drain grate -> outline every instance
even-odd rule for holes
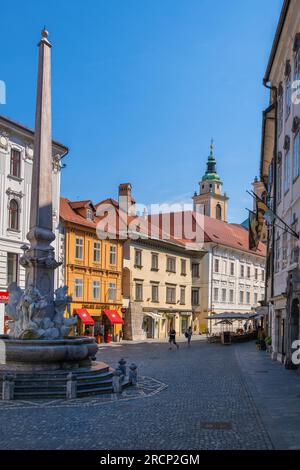
[[[207,430],[231,430],[232,428],[232,423],[230,422],[201,422],[201,428]]]

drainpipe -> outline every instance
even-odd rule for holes
[[[275,122],[274,145],[273,168],[273,209],[276,213],[277,201],[277,176],[278,154],[278,118],[278,88],[275,86],[270,86],[265,79],[262,84],[269,90],[275,94],[272,98],[275,102]],[[271,297],[274,298],[274,265],[275,233],[275,228],[273,227],[271,235],[272,239],[272,243],[271,264],[269,256],[267,262],[270,263],[269,267],[271,268]],[[267,284],[266,282],[265,298],[267,301]],[[269,249],[270,239],[268,235],[268,255],[269,253]],[[271,329],[271,323],[268,328]],[[270,335],[273,332],[269,331]]]

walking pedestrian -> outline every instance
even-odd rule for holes
[[[192,331],[192,327],[190,326],[186,332],[185,335],[188,341],[188,346],[191,346],[191,343],[192,333],[193,335]]]
[[[173,349],[172,348],[171,345],[174,344],[177,348],[178,350],[179,348],[179,346],[176,342],[176,332],[172,327],[169,332],[169,350]]]

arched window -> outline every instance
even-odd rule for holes
[[[220,204],[217,204],[216,209],[216,219],[218,220],[222,220],[222,208]]]
[[[12,199],[9,204],[9,228],[15,230],[19,230],[19,206],[18,202],[14,199]]]
[[[21,153],[19,150],[13,149],[11,150],[10,169],[10,175],[20,178],[21,172]]]

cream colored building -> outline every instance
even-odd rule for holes
[[[270,93],[270,104],[263,114],[263,134],[261,164],[261,180],[269,196],[269,202],[275,212],[295,233],[299,234],[300,200],[300,103],[299,95],[300,65],[300,0],[284,0],[283,5],[265,75],[264,82]],[[292,367],[293,342],[300,339],[300,312],[299,308],[300,298],[299,241],[290,231],[285,229],[282,222],[277,222],[269,230],[269,240],[267,282],[267,300],[269,307],[269,332],[272,336],[273,359],[277,359],[288,367]]]
[[[178,336],[182,336],[191,324],[193,319],[192,296],[192,265],[194,257],[199,257],[198,253],[187,249],[183,243],[151,239],[141,239],[133,241],[129,239],[124,246],[124,266],[123,289],[123,300],[127,299],[127,311],[125,323],[125,339],[141,340],[149,338],[167,338],[171,327],[175,329]]]

